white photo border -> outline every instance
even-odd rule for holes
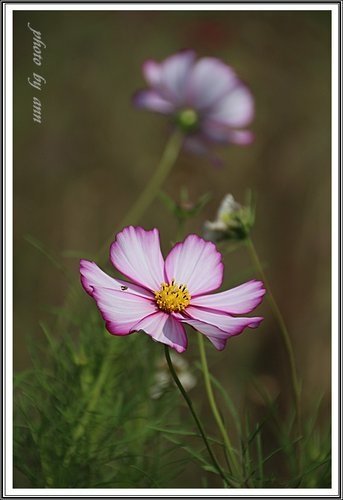
[[[174,2],[170,3],[148,2],[29,2],[1,1],[3,44],[2,58],[3,92],[2,100],[3,116],[2,154],[3,160],[2,181],[3,207],[3,257],[2,261],[3,281],[3,323],[2,351],[3,359],[3,391],[2,412],[3,422],[2,437],[3,443],[2,498],[133,498],[333,498],[343,498],[341,469],[342,447],[342,405],[341,390],[342,368],[341,329],[342,325],[341,308],[341,288],[342,284],[341,263],[342,236],[341,229],[342,188],[340,167],[342,163],[341,140],[342,111],[341,106],[342,77],[341,66],[341,45],[342,41],[341,26],[341,1],[313,2],[244,2]],[[13,255],[13,12],[21,10],[29,11],[46,10],[76,10],[85,11],[115,10],[138,11],[159,10],[163,11],[174,10],[184,11],[199,10],[207,11],[224,10],[272,10],[276,11],[297,10],[331,11],[332,47],[331,53],[332,67],[332,99],[331,103],[332,115],[332,188],[331,197],[332,219],[331,223],[332,263],[331,275],[332,279],[332,343],[331,347],[332,363],[332,455],[333,459],[332,478],[332,487],[323,489],[245,489],[226,490],[222,489],[91,489],[13,488],[13,396]]]

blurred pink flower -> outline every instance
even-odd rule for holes
[[[150,88],[136,92],[134,99],[136,106],[167,115],[171,116],[174,124],[186,133],[185,146],[190,150],[199,154],[207,153],[210,145],[214,143],[227,145],[232,143],[242,145],[251,143],[254,135],[249,131],[240,129],[249,125],[253,118],[254,112],[254,102],[251,92],[239,79],[232,68],[216,58],[206,57],[195,60],[195,53],[191,50],[185,50],[170,56],[160,63],[153,60],[147,60],[143,65],[143,74]]]
[[[253,280],[227,291],[214,294],[207,294],[220,286],[223,279],[223,265],[220,254],[213,243],[191,234],[181,243],[177,243],[172,249],[164,262],[160,247],[158,229],[147,231],[140,227],[128,226],[121,231],[111,245],[110,256],[112,264],[132,282],[117,280],[104,273],[93,261],[81,260],[80,265],[81,281],[84,288],[95,300],[110,333],[116,335],[126,335],[142,330],[156,341],[166,344],[179,352],[183,352],[187,347],[187,339],[184,324],[188,324],[206,336],[219,351],[224,348],[229,337],[239,334],[247,327],[256,328],[264,318],[258,317],[239,317],[235,315],[249,313],[261,302],[265,292],[262,282]]]

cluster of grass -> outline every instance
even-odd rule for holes
[[[48,342],[43,346],[31,345],[33,368],[25,373],[19,373],[15,380],[15,448],[14,464],[29,480],[32,487],[98,488],[103,487],[159,487],[161,482],[170,482],[173,471],[167,467],[173,450],[162,442],[161,435],[152,428],[168,421],[171,408],[174,422],[178,419],[176,400],[178,395],[171,391],[158,400],[152,400],[148,393],[153,381],[153,368],[158,349],[142,335],[129,336],[124,340],[107,334],[96,310],[92,310],[83,317],[82,326],[74,319],[63,338],[57,342],[46,326],[42,325]],[[100,369],[106,356],[111,366],[108,375],[99,388]],[[89,403],[90,397],[94,397],[97,386],[96,403],[90,410]]]
[[[223,419],[235,423],[231,433],[237,437],[237,443],[234,447],[234,452],[238,458],[239,468],[239,476],[231,473],[230,466],[224,443],[217,438],[212,437],[208,438],[225,474],[228,486],[247,488],[331,488],[331,434],[329,426],[324,427],[319,424],[318,415],[320,403],[314,408],[304,427],[303,437],[293,439],[294,417],[294,411],[284,416],[279,410],[277,401],[269,402],[267,393],[261,394],[266,400],[266,414],[260,422],[248,410],[244,410],[239,414],[233,402],[221,384],[215,377],[211,376],[212,383],[216,390],[223,404]],[[184,444],[191,435],[200,438],[199,434],[183,429],[179,426],[169,427],[155,429],[163,433],[165,438],[181,447],[190,457],[195,458],[201,468],[219,476],[218,471],[208,460],[205,446],[196,450],[191,446]],[[301,462],[299,466],[299,443],[301,447]],[[201,378],[200,365],[196,364]]]
[[[152,343],[146,335],[135,334],[122,339],[107,334],[96,310],[91,309],[82,315],[82,321],[75,318],[67,324],[65,336],[57,340],[45,325],[41,325],[47,338],[44,345],[31,344],[33,366],[31,370],[17,374],[15,381],[15,416],[14,463],[16,468],[27,477],[32,487],[49,488],[152,488],[175,487],[175,480],[191,461],[202,471],[193,487],[210,487],[223,485],[190,416],[183,411],[180,397],[175,386],[170,386],[159,399],[151,399],[156,363],[162,352],[159,344]],[[212,448],[232,485],[251,488],[272,487],[329,487],[331,482],[330,469],[330,433],[328,429],[319,430],[315,410],[306,422],[304,435],[301,439],[303,452],[302,474],[297,473],[296,449],[297,444],[292,437],[293,414],[281,417],[276,401],[267,405],[265,418],[259,424],[247,415],[239,415],[234,404],[218,380],[212,377],[212,382],[221,401],[224,420],[230,417],[235,424],[234,432],[239,442],[235,450],[241,469],[240,478],[230,475],[224,444],[216,437],[207,436]],[[105,357],[111,365],[108,375],[99,388],[102,367]],[[272,433],[277,446],[271,450],[267,443]],[[96,394],[95,405],[91,408],[88,403]]]

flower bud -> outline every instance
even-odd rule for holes
[[[252,206],[243,206],[238,203],[231,194],[227,194],[222,201],[218,210],[216,218],[214,222],[206,221],[204,224],[203,233],[205,239],[217,242],[224,240],[242,240],[248,237],[254,222],[254,212]]]
[[[154,380],[153,384],[150,388],[150,397],[153,399],[157,399],[162,396],[173,383],[167,363],[164,357],[159,359],[156,365],[156,369],[154,375]],[[178,354],[171,353],[171,359],[175,370],[184,388],[188,393],[196,384],[196,379],[190,370],[188,362]]]

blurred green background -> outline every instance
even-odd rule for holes
[[[304,408],[323,393],[322,420],[329,416],[330,390],[330,254],[330,191],[331,187],[330,128],[330,12],[308,11],[139,12],[60,12],[14,12],[14,362],[17,372],[31,365],[25,338],[33,335],[37,343],[44,341],[37,322],[42,319],[54,321],[50,308],[63,305],[68,283],[61,273],[24,238],[30,234],[55,254],[73,273],[78,274],[78,259],[64,256],[67,250],[77,251],[86,258],[94,255],[109,236],[148,181],[157,164],[168,136],[168,127],[164,117],[134,109],[130,98],[136,90],[145,86],[141,73],[141,63],[148,58],[160,60],[182,48],[194,48],[200,56],[216,56],[230,64],[251,88],[256,100],[256,117],[251,127],[257,138],[249,147],[232,146],[218,152],[224,160],[223,169],[214,168],[206,159],[182,153],[163,190],[177,200],[181,186],[187,186],[193,201],[207,191],[213,195],[203,213],[190,224],[189,230],[200,233],[204,219],[213,219],[224,194],[231,193],[242,203],[248,187],[257,195],[256,221],[252,236],[291,334],[303,384]],[[248,400],[258,413],[262,403],[250,387],[251,372],[260,377],[280,394],[281,405],[289,405],[291,394],[288,366],[278,328],[266,301],[257,312],[266,317],[261,327],[233,339],[222,353],[209,349],[211,367],[238,402]],[[157,199],[140,221],[145,228],[160,228],[163,250],[167,252],[175,235],[176,222]],[[225,256],[225,283],[228,287],[257,276],[247,252],[242,249]],[[32,63],[32,33],[27,27],[27,22],[41,33],[46,46],[40,69]],[[42,125],[32,122],[32,95],[38,95],[42,102]],[[47,80],[41,92],[36,92],[26,81],[35,70]],[[197,356],[196,342],[190,337],[190,347],[184,357],[190,361]],[[202,390],[198,385],[193,394],[203,399]]]

